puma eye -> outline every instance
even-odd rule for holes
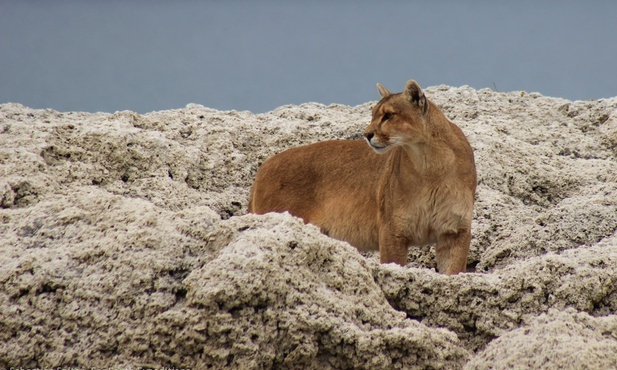
[[[394,113],[388,112],[384,114],[382,118],[382,122],[384,122],[390,119],[394,116]]]

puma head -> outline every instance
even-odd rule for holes
[[[377,153],[381,154],[398,145],[414,144],[425,140],[425,126],[430,104],[419,84],[413,80],[409,80],[402,93],[392,93],[382,85],[378,83],[377,88],[382,99],[376,104],[372,111],[372,121],[365,131],[364,135],[370,147]]]

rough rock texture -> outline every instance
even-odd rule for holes
[[[250,184],[261,161],[289,147],[334,138],[357,139],[368,124],[372,102],[357,107],[311,104],[282,107],[265,114],[215,111],[198,105],[141,115],[126,111],[109,114],[34,110],[14,103],[0,106],[0,367],[168,367],[257,369],[262,368],[365,368],[369,369],[416,368],[612,368],[617,367],[617,98],[575,102],[522,92],[506,93],[441,86],[427,89],[427,94],[466,134],[475,151],[479,179],[469,265],[470,273],[448,278],[435,272],[432,247],[411,249],[409,266],[380,265],[374,253],[362,255],[345,243],[333,240],[286,214],[245,215]]]
[[[543,369],[547,368],[562,369],[617,369],[617,319],[615,315],[604,317],[594,318],[585,313],[578,313],[571,308],[564,311],[549,310],[549,314],[542,314],[522,327],[505,334],[488,345],[486,350],[465,365],[465,369],[512,369],[516,368],[533,369]]]

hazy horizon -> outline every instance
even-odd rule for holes
[[[287,104],[313,102],[355,105],[378,99],[375,83],[380,82],[393,91],[401,91],[407,79],[414,78],[424,87],[443,84],[510,91],[521,90],[574,100],[617,97],[616,1],[566,1],[474,2],[442,1],[438,2],[400,1],[287,2],[272,0],[258,2],[138,1],[0,1],[0,103],[15,102],[35,108],[50,108],[60,111],[112,112],[127,109],[141,113],[183,107],[192,102],[216,109],[248,110],[259,113]]]

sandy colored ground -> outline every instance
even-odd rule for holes
[[[0,367],[151,367],[265,369],[269,368],[464,369],[539,368],[548,369],[617,369],[617,98],[575,102],[520,92],[507,93],[440,86],[427,89],[427,94],[465,132],[475,151],[479,179],[469,265],[477,272],[448,277],[435,273],[431,247],[413,249],[408,267],[379,264],[375,255],[362,255],[349,245],[329,238],[287,214],[245,215],[249,191],[256,169],[266,158],[289,147],[333,138],[358,139],[368,123],[373,102],[356,107],[312,104],[282,107],[265,114],[215,111],[199,105],[141,115],[129,111],[97,114],[31,109],[14,103],[0,106]]]

